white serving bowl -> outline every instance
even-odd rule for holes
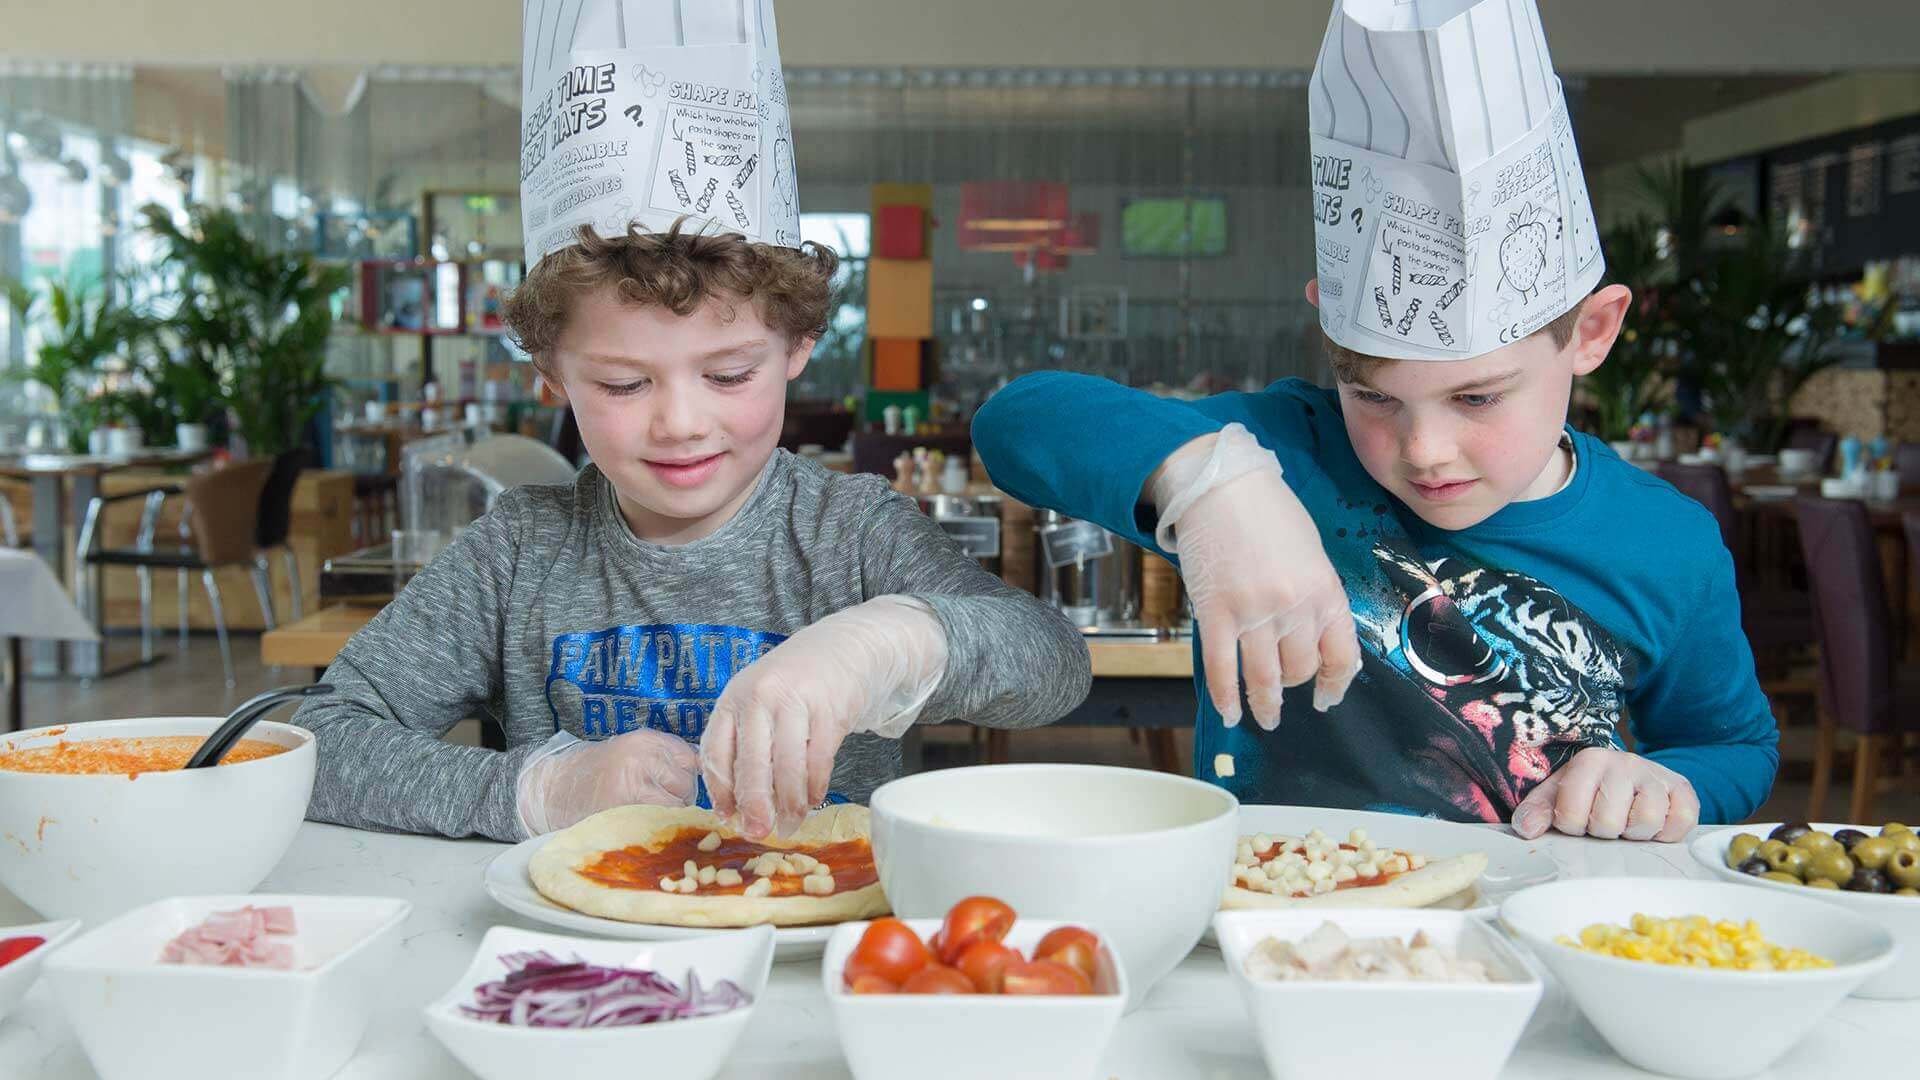
[[[1778,470],[1782,477],[1802,477],[1812,474],[1816,464],[1814,451],[1810,449],[1800,449],[1788,448],[1780,451],[1778,455]]]
[[[175,898],[139,908],[90,931],[48,959],[46,977],[85,1053],[103,1080],[201,1080],[208,1077],[246,1077],[250,1080],[321,1080],[343,1067],[365,1034],[382,980],[388,977],[398,954],[398,932],[412,905],[390,898],[287,895],[230,895]],[[247,906],[290,906],[295,914],[295,971],[159,963],[166,942],[214,913]]]
[[[1901,946],[1901,958],[1881,974],[1861,985],[1854,993],[1856,997],[1900,1000],[1920,998],[1920,898],[1819,889],[1763,879],[1742,873],[1725,865],[1726,850],[1735,836],[1745,832],[1764,840],[1780,823],[1723,828],[1698,835],[1688,845],[1694,858],[1721,878],[1747,886],[1820,900],[1846,909],[1872,920],[1886,929]],[[1814,822],[1813,828],[1830,834],[1840,829],[1854,828],[1875,836],[1879,827]]]
[[[772,927],[718,932],[697,939],[652,943],[599,940],[495,926],[484,935],[471,965],[447,992],[423,1011],[429,1029],[454,1057],[483,1080],[513,1080],[543,1076],[613,1077],[645,1074],[684,1080],[708,1080],[725,1065],[765,990],[773,953]],[[577,958],[598,965],[653,970],[684,987],[689,969],[696,973],[704,987],[729,979],[753,998],[749,1005],[715,1016],[624,1027],[583,1030],[526,1028],[478,1020],[464,1015],[459,1007],[472,1001],[475,988],[508,974],[500,956],[521,951],[545,951],[563,959]]]
[[[1623,1059],[1646,1070],[1701,1080],[1750,1076],[1769,1067],[1809,1033],[1845,996],[1893,962],[1899,948],[1884,928],[1845,909],[1801,896],[1776,894],[1732,884],[1667,878],[1585,878],[1538,886],[1511,897],[1501,906],[1501,921],[1522,939],[1566,989],[1596,1029]],[[1702,915],[1714,920],[1754,921],[1769,943],[1808,950],[1833,962],[1832,968],[1797,972],[1749,972],[1668,966],[1589,953],[1555,942],[1595,923],[1627,925],[1638,912],[1662,918]]]
[[[1027,957],[1047,933],[1061,926],[1078,925],[1100,936],[1102,945],[1094,994],[1052,996],[996,995],[850,994],[844,988],[844,967],[870,922],[841,924],[830,940],[821,966],[823,985],[845,1055],[856,1080],[980,1080],[1083,1080],[1094,1075],[1127,1001],[1128,979],[1124,967],[1099,926],[1081,921],[1019,918],[1003,942]],[[941,928],[943,919],[909,919],[905,923],[925,941]]]
[[[1219,913],[1214,923],[1224,962],[1235,981],[1272,1075],[1279,1080],[1304,1080],[1353,1074],[1358,1053],[1370,1076],[1418,1076],[1426,1080],[1479,1080],[1496,1076],[1511,1054],[1542,994],[1543,982],[1513,946],[1478,918],[1464,912],[1368,910],[1246,910]],[[1419,931],[1464,959],[1481,960],[1497,983],[1279,981],[1250,978],[1245,971],[1246,958],[1268,937],[1297,942],[1330,921],[1354,938],[1398,937],[1405,941]]]
[[[1032,764],[947,769],[910,776],[885,784],[871,796],[873,850],[881,883],[894,912],[902,918],[942,918],[955,902],[973,895],[996,896],[1022,916],[1100,926],[1130,974],[1129,1011],[1193,949],[1218,909],[1228,880],[1238,831],[1238,800],[1221,788],[1189,778],[1148,770],[1076,765]]]
[[[0,845],[0,883],[45,917],[100,921],[163,897],[251,891],[266,877],[289,847],[306,812],[315,774],[316,750],[311,732],[288,724],[261,721],[247,733],[247,738],[288,746],[290,750],[264,759],[206,769],[124,774],[62,775],[0,770],[0,835],[12,839]],[[0,752],[97,739],[212,734],[223,717],[155,717],[97,721],[0,735]]]
[[[37,936],[45,939],[44,944],[0,968],[0,1020],[22,999],[37,977],[48,955],[76,932],[80,925],[79,920],[65,920],[0,928],[0,941],[23,936]]]

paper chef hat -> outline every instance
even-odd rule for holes
[[[761,242],[790,246],[800,243],[794,155],[772,0],[523,0],[521,199],[527,265],[573,242],[582,223],[608,238],[625,234],[631,222],[661,232],[684,215]]]
[[[1604,269],[1596,227],[1559,80],[1555,75],[1534,0],[1337,0],[1310,83],[1310,133],[1321,324],[1333,341],[1362,354],[1417,360],[1466,360],[1517,341],[1569,310],[1597,285]]]

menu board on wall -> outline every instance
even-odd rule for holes
[[[1866,262],[1920,253],[1920,115],[1769,151],[1757,158],[1765,187],[1765,204],[1776,222],[1784,224],[1797,245],[1808,249],[1815,274],[1839,277],[1857,272]]]

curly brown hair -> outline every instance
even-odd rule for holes
[[[627,304],[660,306],[680,316],[691,315],[710,299],[750,302],[769,328],[787,336],[790,343],[823,335],[833,298],[831,281],[839,260],[833,251],[809,240],[798,249],[751,242],[741,233],[704,233],[688,227],[684,217],[664,232],[650,232],[632,224],[624,236],[605,239],[583,224],[573,245],[548,253],[530,272],[504,303],[503,320],[514,342],[528,353],[543,373],[553,375],[553,355],[579,297],[610,286]]]
[[[1365,376],[1393,359],[1358,352],[1347,348],[1334,341],[1322,332],[1323,342],[1334,376],[1339,382],[1350,383],[1363,382]],[[1557,348],[1565,348],[1572,340],[1585,303],[1584,299],[1533,333],[1548,334]]]

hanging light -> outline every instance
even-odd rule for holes
[[[0,224],[9,225],[18,224],[32,207],[32,194],[16,172],[0,173]]]
[[[1064,183],[1040,181],[980,181],[961,184],[960,226],[991,232],[1030,232],[1064,227],[1069,215],[1069,187]]]
[[[48,162],[59,162],[64,153],[63,139],[59,130],[48,117],[38,116],[25,120],[18,133],[25,149],[32,155]]]
[[[77,183],[85,183],[90,174],[87,166],[77,158],[64,158],[58,164],[66,171],[68,180]]]
[[[118,187],[129,182],[132,176],[132,165],[113,144],[108,143],[104,146],[98,166],[98,174],[102,183],[109,187]]]

